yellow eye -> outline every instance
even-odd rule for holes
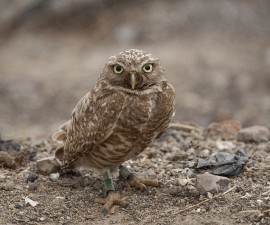
[[[153,68],[153,65],[151,64],[145,64],[143,67],[143,71],[147,73],[148,73],[152,72]]]
[[[122,66],[118,65],[114,65],[113,70],[115,74],[121,74],[123,72],[124,68]]]

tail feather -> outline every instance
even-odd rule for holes
[[[67,127],[69,123],[70,122],[67,122],[65,123],[59,127],[59,129],[54,135],[53,133],[52,139],[59,142],[65,142],[67,138]]]
[[[64,157],[64,146],[60,146],[56,149],[55,154],[55,158],[57,158],[60,162],[63,161]]]

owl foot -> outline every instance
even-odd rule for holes
[[[148,186],[159,187],[160,185],[158,181],[156,180],[149,179],[145,178],[140,178],[135,175],[131,173],[127,179],[127,181],[131,187],[133,187],[142,191],[144,191],[146,190],[146,186]]]
[[[159,180],[155,180],[144,178],[140,178],[138,177],[127,168],[124,166],[120,166],[119,169],[120,176],[125,179],[126,179],[130,186],[140,190],[143,191],[145,191],[147,186],[159,187],[160,185],[161,184],[157,181]]]
[[[128,205],[126,201],[124,200],[128,197],[125,197],[121,198],[120,194],[114,191],[109,191],[107,197],[105,198],[97,198],[95,199],[95,203],[103,204],[103,210],[102,208],[103,213],[109,213],[107,212],[114,213],[115,209],[115,206],[118,205],[122,207],[127,207]]]

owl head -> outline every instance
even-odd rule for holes
[[[163,70],[157,58],[155,58],[150,54],[141,50],[133,49],[121,52],[117,55],[110,57],[103,70],[101,77],[107,80],[110,84],[132,90],[144,90],[162,82],[166,80]]]

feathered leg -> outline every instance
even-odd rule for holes
[[[133,173],[126,167],[121,165],[119,168],[119,172],[120,176],[128,182],[131,187],[134,187],[141,190],[142,191],[146,190],[146,186],[152,186],[156,187],[160,186],[160,182],[159,184],[158,180],[154,180],[145,178],[140,178],[138,177]]]
[[[105,213],[109,212],[113,207],[114,205],[118,205],[123,207],[127,207],[128,204],[125,202],[125,198],[121,198],[120,194],[116,192],[115,193],[115,189],[110,170],[107,170],[103,172],[105,191],[105,192],[107,196],[106,198],[96,198],[95,201],[96,203],[103,204],[103,209]]]

